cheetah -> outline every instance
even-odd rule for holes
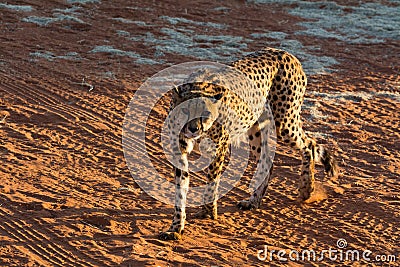
[[[241,134],[247,134],[251,150],[256,158],[258,172],[265,176],[263,180],[251,195],[249,199],[239,202],[238,207],[243,210],[258,209],[267,189],[273,166],[270,158],[263,155],[266,145],[262,138],[265,127],[263,121],[272,120],[265,112],[265,105],[270,104],[278,141],[299,150],[302,156],[302,163],[300,179],[298,184],[299,194],[299,199],[307,203],[315,189],[314,171],[315,163],[322,163],[328,176],[337,176],[338,170],[337,164],[331,153],[322,145],[318,145],[315,140],[307,136],[303,130],[300,114],[307,83],[307,78],[298,59],[291,54],[283,50],[271,48],[265,48],[231,63],[230,67],[240,72],[253,82],[251,89],[242,90],[243,83],[232,80],[235,90],[229,90],[219,85],[221,77],[226,78],[226,76],[205,71],[198,71],[192,78],[193,82],[180,85],[174,89],[170,108],[178,108],[178,112],[171,119],[169,127],[172,135],[172,142],[177,144],[175,150],[178,166],[174,167],[176,192],[175,193],[175,210],[170,228],[165,232],[160,233],[159,239],[170,240],[180,239],[183,232],[186,216],[185,210],[186,204],[186,197],[189,185],[188,156],[192,151],[198,140],[206,136],[214,142],[216,147],[213,160],[209,166],[207,176],[208,184],[204,193],[204,204],[201,208],[200,216],[217,219],[217,194],[220,177],[223,170],[225,156],[233,139]],[[183,126],[177,131],[172,125],[178,121],[184,121]],[[180,108],[180,103],[189,103],[186,107]],[[197,113],[197,119],[192,116]]]

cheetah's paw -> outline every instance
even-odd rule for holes
[[[210,219],[217,220],[218,216],[218,215],[213,213],[212,211],[204,209],[201,210],[194,215],[195,218],[202,219]]]
[[[259,206],[254,203],[248,200],[243,200],[241,201],[237,204],[237,205],[239,209],[244,210],[248,210],[257,209],[258,207]]]
[[[159,239],[164,240],[180,240],[182,237],[180,233],[171,231],[167,231],[165,232],[161,232],[159,235]]]

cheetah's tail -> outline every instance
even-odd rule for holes
[[[319,158],[319,161],[324,165],[326,173],[330,176],[333,177],[337,177],[339,172],[339,168],[338,167],[337,162],[329,150],[322,145],[319,145],[317,150]]]

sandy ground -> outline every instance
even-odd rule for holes
[[[195,4],[188,1],[116,1],[76,0],[58,1],[23,0],[0,2],[0,266],[304,266],[400,266],[400,186],[399,182],[400,154],[399,133],[400,83],[399,1],[338,1],[332,2],[300,1],[203,1]],[[157,234],[169,226],[173,208],[152,198],[137,186],[125,162],[122,145],[122,127],[125,112],[130,100],[141,83],[157,72],[173,64],[196,60],[214,60],[224,63],[265,46],[282,47],[297,55],[304,64],[310,80],[303,112],[306,130],[336,153],[342,175],[334,180],[318,177],[330,197],[319,204],[304,206],[296,202],[296,187],[300,162],[299,155],[279,145],[275,161],[276,167],[267,197],[259,211],[240,212],[234,204],[247,195],[245,182],[252,173],[247,170],[243,182],[220,200],[219,221],[192,219],[196,209],[190,207],[185,235],[182,241],[168,242],[157,240]],[[269,250],[301,251],[338,249],[338,239],[346,239],[347,245],[343,250],[371,251],[370,261],[337,259],[286,261],[280,261],[276,255],[263,261],[257,258],[257,252],[267,246]],[[159,129],[166,112],[167,103],[162,101],[153,112],[154,119],[149,125],[149,131]],[[170,165],[163,158],[153,161],[160,172],[172,177]],[[149,146],[154,156],[162,152],[159,143],[149,139]],[[379,255],[396,256],[397,262],[377,262]]]

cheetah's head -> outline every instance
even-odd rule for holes
[[[182,91],[176,88],[173,94],[175,105],[178,109],[180,119],[185,122],[185,124],[182,130],[182,134],[189,139],[197,139],[210,129],[213,124],[217,119],[219,115],[219,109],[222,101],[223,93],[219,92],[219,93],[201,90]]]

